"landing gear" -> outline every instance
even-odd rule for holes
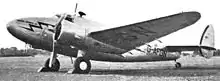
[[[86,74],[90,72],[91,68],[91,64],[89,60],[90,59],[87,59],[83,57],[79,57],[75,60],[74,64],[74,68],[67,72],[70,73],[72,73],[70,74],[75,73]]]
[[[49,67],[49,65],[50,59],[48,58],[45,63],[43,68],[42,66],[38,71],[39,72],[54,72],[59,70],[60,68],[60,63],[58,59],[55,59],[54,62],[53,62],[51,67]]]
[[[181,63],[177,62],[176,61],[175,67],[177,68],[181,68]]]

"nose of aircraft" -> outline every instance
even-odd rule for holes
[[[24,31],[23,33],[21,29],[20,30],[17,24],[15,23],[15,19],[14,21],[9,22],[6,26],[9,33],[13,35],[15,37],[23,41],[26,40],[25,37]]]
[[[16,29],[15,28],[15,24],[14,26],[12,22],[9,22],[6,27],[7,27],[8,32],[14,36],[15,34]]]

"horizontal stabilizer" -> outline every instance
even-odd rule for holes
[[[205,29],[201,37],[200,41],[200,45],[196,46],[166,46],[164,49],[169,52],[175,52],[190,51],[199,51],[201,56],[206,57],[204,58],[209,58],[213,56],[213,54],[216,49],[214,47],[214,27],[213,29],[212,25],[208,25]]]
[[[166,46],[165,49],[166,51],[171,52],[175,52],[188,51],[199,51],[201,49],[213,50],[217,50],[216,49],[212,47],[202,46]]]

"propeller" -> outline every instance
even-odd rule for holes
[[[66,16],[66,20],[73,22],[74,22],[74,18],[75,18],[77,14],[78,2],[78,0],[75,5],[75,7],[74,14],[72,15],[68,15]],[[59,18],[63,15],[61,14],[56,14],[55,16]],[[86,15],[84,12],[83,15]],[[80,13],[81,13],[81,12],[80,11]]]
[[[53,61],[55,60],[56,56],[57,52],[56,54],[55,48],[57,41],[59,38],[61,34],[62,25],[62,21],[66,18],[66,14],[63,14],[63,17],[62,15],[58,21],[59,22],[55,25],[54,29],[55,33],[53,35],[53,40],[52,49],[52,53],[50,57],[49,67],[52,67]]]
[[[72,21],[73,23],[76,16],[77,9],[78,5],[78,0],[75,5],[74,15],[72,16],[75,18],[72,18]]]
[[[77,9],[78,5],[78,3],[76,3],[75,8],[74,14],[76,14]]]
[[[67,14],[62,14],[64,15],[59,18],[61,19],[59,19],[57,24],[55,25],[54,30],[55,31],[54,35],[53,40],[57,40],[59,37],[61,33],[61,30],[62,24],[61,24],[64,19],[65,19],[66,15]]]

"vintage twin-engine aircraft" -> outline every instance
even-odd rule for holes
[[[118,27],[102,30],[91,30],[93,29],[97,29],[96,27],[100,26],[93,22],[84,18],[85,13],[79,11],[79,16],[69,16],[65,14],[63,15],[59,15],[55,18],[51,17],[52,18],[36,17],[22,18],[14,20],[8,23],[7,26],[8,31],[15,37],[24,42],[30,44],[33,48],[47,50],[52,52],[50,58],[46,59],[45,66],[38,70],[41,72],[50,71],[58,71],[60,67],[60,64],[57,58],[57,54],[65,55],[71,57],[76,57],[72,71],[72,73],[89,73],[91,68],[90,60],[102,61],[117,62],[140,62],[163,61],[173,60],[175,61],[181,56],[179,52],[190,48],[200,50],[201,56],[205,56],[205,54],[211,50],[214,50],[213,33],[213,28],[209,26],[206,28],[205,32],[202,37],[201,41],[204,41],[198,46],[168,46],[163,48],[159,51],[150,52],[151,50],[143,54],[138,55],[128,54],[128,52],[140,46],[158,39],[159,38],[186,27],[191,25],[195,23],[201,17],[200,13],[192,11],[193,12],[184,12],[168,16],[146,21],[136,23]],[[182,66],[177,61],[175,65],[178,68]],[[90,28],[90,31],[84,31],[89,28]]]

